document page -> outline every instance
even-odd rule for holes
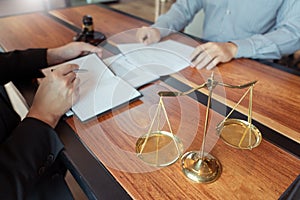
[[[146,71],[159,76],[163,76],[172,74],[177,72],[191,65],[190,56],[194,50],[194,47],[189,46],[172,40],[167,40],[162,42],[156,43],[150,45],[146,45],[141,43],[137,43],[125,44],[118,45],[118,47],[122,53],[123,57],[124,55],[128,61],[141,70]]]
[[[177,72],[191,65],[190,58],[191,53],[194,51],[194,47],[189,46],[172,40],[165,41],[149,45],[147,45],[140,43],[133,43],[117,45],[117,46],[122,53],[105,59],[104,60],[105,63],[116,75],[124,80],[134,87],[137,88],[144,85],[154,81],[158,79],[162,76],[169,75]]]
[[[80,79],[79,93],[80,97],[79,101],[73,105],[72,110],[81,121],[85,121],[91,118],[108,111],[120,105],[128,103],[136,98],[142,96],[139,92],[129,84],[120,78],[114,75],[112,72],[103,62],[96,54],[92,54],[67,62],[72,63],[79,65],[82,72],[78,72],[77,75]]]
[[[143,70],[138,67],[133,63],[129,61],[126,57],[121,54],[115,56],[114,56],[113,56],[106,59],[104,61],[106,64],[116,75],[117,76],[121,78],[127,82],[135,88],[138,88],[144,85],[157,80],[161,77],[148,71]]]

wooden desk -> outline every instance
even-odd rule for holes
[[[6,51],[10,51],[16,49],[39,48],[47,48],[56,47],[63,44],[70,42],[75,34],[75,32],[55,21],[46,15],[42,13],[34,13],[28,14],[3,18],[0,18],[1,30],[0,46]]]
[[[211,154],[219,159],[223,167],[222,175],[217,181],[211,184],[197,184],[187,180],[181,171],[179,162],[167,167],[161,168],[150,167],[138,159],[135,154],[135,143],[138,137],[146,133],[151,119],[149,114],[158,101],[157,91],[165,87],[170,87],[168,79],[145,87],[140,90],[144,96],[139,100],[107,114],[85,123],[79,122],[76,117],[67,118],[66,122],[70,125],[81,142],[90,152],[93,157],[98,163],[102,163],[132,198],[137,199],[271,199],[277,199],[293,181],[300,172],[300,163],[299,159],[264,139],[260,145],[251,151],[233,149],[211,135],[208,145],[211,149]],[[297,139],[300,131],[297,123],[300,109],[297,105],[299,98],[299,77],[286,73],[247,59],[240,59],[223,65],[216,69],[216,73],[221,74],[224,82],[238,84],[258,79],[259,81],[254,90],[254,119],[270,128]],[[74,36],[71,30],[70,35],[58,32],[53,44],[41,37],[37,37],[33,40],[27,40],[37,27],[42,27],[46,35],[56,29],[65,28],[48,17],[39,13],[16,17],[0,19],[0,43],[5,50],[10,50],[16,48],[26,48],[32,45],[48,46],[63,44]],[[180,98],[170,98],[165,100],[165,105],[169,114],[173,130],[182,140],[186,151],[200,149],[202,138],[204,105],[188,97]],[[89,13],[94,19],[95,29],[104,33],[109,36],[128,29],[139,27],[147,23],[95,5],[56,10],[50,13],[80,29],[82,15]],[[77,170],[79,175],[92,174],[91,176],[76,177],[83,185],[87,185],[92,198],[103,198],[103,193],[113,193],[118,192],[97,183],[101,169],[91,165],[87,165],[78,167],[80,161],[86,158],[76,158],[73,152],[77,152],[78,147],[70,145],[71,141],[65,138],[67,156],[73,171]],[[196,70],[188,68],[179,73],[185,76],[187,80],[174,75],[174,81],[186,83],[192,86],[204,82],[203,76],[210,75],[209,71],[201,70],[201,74]],[[32,29],[24,29],[20,35],[18,31],[9,32],[13,40],[3,40],[7,35],[6,28],[10,22],[21,19],[34,19]],[[234,104],[241,94],[236,91],[226,90],[226,97],[230,99],[229,104]],[[214,116],[217,122],[223,118],[216,112]],[[240,112],[245,113],[246,103],[243,103]],[[276,88],[272,83],[280,83]],[[50,28],[48,23],[54,24]],[[274,93],[278,96],[273,98]],[[212,128],[216,124],[211,124]],[[291,131],[294,135],[290,136]]]
[[[72,25],[80,28],[82,25],[82,16],[87,15],[87,14],[93,16],[94,30],[104,33],[106,37],[110,37],[117,33],[119,33],[131,29],[140,27],[144,25],[148,25],[147,21],[142,21],[139,19],[128,16],[118,12],[114,12],[111,10],[99,6],[91,5],[80,7],[73,7],[75,8],[56,10],[50,11],[50,14]]]

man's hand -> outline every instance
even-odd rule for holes
[[[154,43],[159,42],[161,38],[159,30],[155,28],[149,27],[142,27],[137,30],[136,36],[139,42],[146,44],[146,45]]]
[[[47,51],[47,59],[48,65],[53,65],[58,64],[77,57],[83,55],[87,54],[91,52],[96,53],[101,57],[102,55],[102,49],[94,46],[90,44],[82,42],[72,42],[68,44],[60,47],[49,49]]]
[[[222,63],[230,61],[236,55],[237,51],[237,47],[234,43],[226,42],[228,43],[211,42],[207,42],[196,47],[194,51],[191,56],[192,64],[199,69],[203,68],[204,67],[209,70],[215,67],[218,63]]]

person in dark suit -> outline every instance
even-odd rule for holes
[[[15,199],[73,199],[72,195],[65,182],[64,177],[66,170],[59,159],[59,155],[64,147],[54,129],[62,115],[67,111],[78,98],[78,86],[79,82],[74,71],[79,66],[72,64],[66,64],[56,69],[44,78],[40,70],[46,67],[57,64],[76,57],[87,52],[95,52],[101,55],[101,49],[85,43],[79,42],[73,42],[57,48],[45,49],[37,49],[17,50],[0,54],[0,116],[0,199],[6,200]],[[39,85],[32,104],[26,117],[21,121],[19,116],[14,110],[3,88],[6,82],[38,77],[43,77]]]

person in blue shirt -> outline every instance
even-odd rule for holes
[[[199,45],[190,57],[194,59],[193,64],[199,68],[205,67],[209,70],[219,63],[230,61],[233,58],[274,59],[279,59],[284,55],[288,55],[293,53],[300,48],[300,0],[245,0],[241,1],[227,0],[177,0],[166,14],[161,15],[153,25],[149,27],[142,27],[137,32],[138,39],[146,44],[160,41],[161,38],[166,36],[173,31],[179,31],[183,29],[192,21],[194,17],[200,10],[204,11],[205,15],[203,31],[203,39],[210,42]]]

